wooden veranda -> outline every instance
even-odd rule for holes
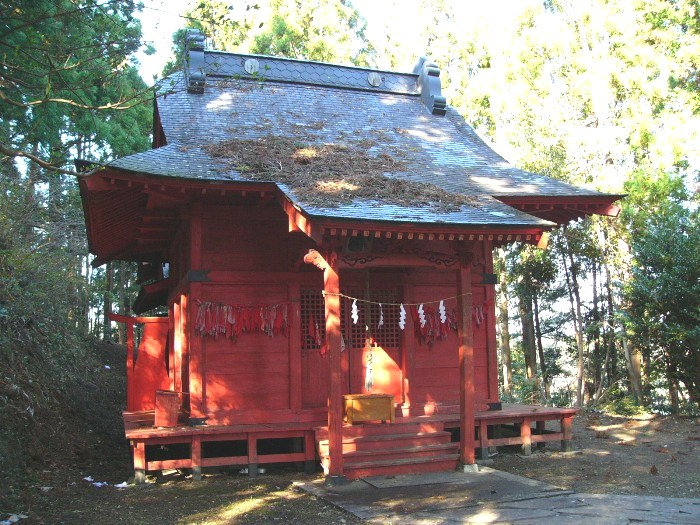
[[[325,421],[291,423],[189,426],[184,417],[178,426],[170,428],[154,428],[154,411],[123,412],[126,435],[134,453],[134,465],[137,478],[143,478],[146,472],[170,469],[191,469],[195,478],[199,478],[204,467],[239,466],[248,468],[249,475],[256,476],[260,465],[275,463],[300,463],[308,473],[316,471],[319,464],[326,469],[328,457],[328,428]],[[342,425],[342,445],[345,475],[349,479],[378,474],[391,475],[456,469],[459,461],[459,413],[452,411],[420,416],[396,416],[393,423],[369,422]],[[571,424],[578,410],[570,408],[557,408],[534,405],[504,404],[500,410],[476,411],[475,455],[485,460],[495,446],[519,446],[521,454],[530,455],[533,445],[543,448],[548,442],[561,441],[561,451],[572,451]]]

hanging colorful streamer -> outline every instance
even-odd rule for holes
[[[234,341],[244,333],[263,333],[271,337],[282,334],[287,335],[288,331],[288,305],[284,303],[269,305],[246,306],[238,305],[231,305],[202,301],[197,301],[197,312],[195,322],[195,333],[201,336],[226,337]]]

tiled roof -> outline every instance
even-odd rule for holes
[[[429,182],[449,192],[475,197],[476,205],[461,207],[460,211],[442,212],[430,207],[399,206],[376,201],[359,200],[338,207],[321,207],[287,186],[279,185],[292,201],[310,215],[338,219],[369,219],[373,220],[471,225],[519,225],[546,226],[552,223],[516,210],[498,201],[493,197],[514,196],[587,197],[602,194],[517,169],[508,163],[481,140],[454,108],[446,107],[446,115],[435,114],[427,107],[417,74],[379,73],[383,83],[376,88],[367,81],[370,70],[290,60],[205,52],[206,80],[202,94],[188,92],[184,74],[175,74],[164,82],[156,102],[168,146],[113,161],[111,167],[166,177],[234,182],[250,180],[211,156],[202,147],[233,139],[251,140],[273,136],[300,137],[305,143],[345,144],[365,148],[369,155],[402,156],[402,171],[384,174],[416,182]],[[251,76],[246,70],[246,60],[255,58],[258,73]]]

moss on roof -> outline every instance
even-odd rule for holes
[[[431,183],[412,181],[389,175],[407,170],[403,152],[373,154],[368,151],[374,146],[366,140],[341,144],[309,142],[306,137],[293,137],[270,135],[256,139],[231,139],[203,147],[209,154],[224,161],[245,178],[258,181],[270,181],[283,184],[310,205],[333,207],[352,203],[355,199],[376,200],[384,203],[405,206],[428,207],[446,211],[455,211],[463,205],[475,206],[478,202],[475,198],[449,192]]]

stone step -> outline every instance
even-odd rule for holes
[[[441,432],[426,432],[399,434],[392,434],[346,437],[343,438],[343,453],[379,449],[383,450],[389,447],[393,448],[412,447],[428,444],[444,444],[450,442],[451,436],[449,432],[439,431]],[[328,451],[328,439],[323,439],[318,442],[319,455],[326,455]]]
[[[414,474],[431,472],[452,471],[456,469],[459,455],[456,453],[451,454],[444,454],[439,456],[410,458],[387,460],[366,461],[348,464],[343,467],[345,476],[349,479],[356,479],[369,476],[386,475]]]
[[[419,422],[411,421],[413,422],[381,423],[366,423],[354,425],[344,425],[342,428],[343,436],[347,437],[368,436],[372,435],[395,434],[437,432],[443,430],[443,422]],[[317,440],[328,439],[328,427],[317,427],[315,430]]]
[[[382,450],[365,450],[348,452],[343,454],[343,461],[345,466],[350,467],[355,464],[371,461],[373,462],[423,458],[436,457],[451,453],[456,453],[458,450],[458,443],[436,443],[410,447],[398,447],[386,448]],[[322,457],[323,460],[327,459],[327,455]]]

